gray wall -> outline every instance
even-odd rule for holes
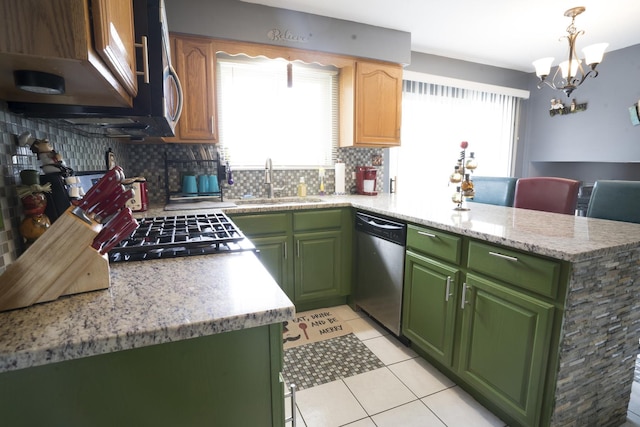
[[[530,74],[524,72],[482,64],[434,55],[416,52],[411,52],[411,63],[405,67],[406,70],[425,73],[481,83],[527,90],[529,89],[530,81]]]
[[[410,51],[411,35],[407,32],[381,28],[349,21],[340,20],[283,9],[241,2],[236,0],[166,0],[167,17],[170,31],[251,42],[284,46],[376,59],[405,64],[410,62]],[[305,38],[302,42],[272,40],[269,36],[269,32],[274,29],[289,31],[293,36]]]
[[[606,53],[602,64],[598,66],[599,76],[594,79],[589,78],[571,94],[577,103],[588,103],[587,111],[553,117],[549,115],[550,98],[560,98],[567,104],[571,103],[562,92],[554,91],[547,87],[537,90],[536,85],[537,80],[532,73],[530,81],[531,96],[524,121],[526,128],[524,135],[524,173],[534,176],[550,174],[592,181],[596,179],[640,179],[640,126],[632,126],[628,109],[640,99],[640,44]]]

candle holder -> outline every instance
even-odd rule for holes
[[[464,141],[459,145],[462,149],[453,173],[450,175],[449,180],[451,184],[456,184],[456,191],[452,196],[452,201],[457,205],[453,210],[462,211],[466,211],[471,210],[465,205],[466,199],[473,199],[475,193],[474,186],[471,175],[477,167],[478,165],[474,152],[471,152],[468,158],[465,152],[468,147],[468,141]]]

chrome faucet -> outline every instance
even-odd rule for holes
[[[267,158],[265,165],[265,177],[264,182],[268,188],[268,198],[274,198],[274,191],[282,191],[286,187],[273,188],[273,167],[271,158]]]

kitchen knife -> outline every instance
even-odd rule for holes
[[[104,225],[102,229],[95,238],[91,246],[102,254],[106,253],[118,243],[132,233],[138,226],[138,222],[133,218],[131,208],[126,208],[121,210],[117,213]]]
[[[105,200],[111,193],[117,189],[124,176],[124,170],[119,166],[116,167],[106,172],[104,176],[93,186],[89,189],[83,198],[74,203],[77,207],[85,212],[91,212],[99,204],[104,203]]]
[[[124,208],[128,200],[134,196],[134,190],[132,189],[125,190],[124,186],[121,185],[115,189],[107,199],[103,202],[98,204],[94,210],[92,211],[100,222],[105,223],[107,218]]]

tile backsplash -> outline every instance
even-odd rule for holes
[[[197,159],[203,148],[201,144],[130,143],[120,140],[83,134],[61,126],[55,121],[24,118],[8,111],[6,103],[0,101],[0,158],[2,170],[0,176],[0,213],[2,217],[0,228],[0,274],[4,272],[6,266],[16,259],[24,250],[22,239],[18,232],[20,222],[23,218],[22,207],[17,195],[16,186],[21,184],[19,174],[24,169],[41,169],[37,159],[28,146],[18,146],[18,135],[28,131],[36,139],[48,139],[54,148],[63,158],[67,166],[78,172],[106,170],[105,153],[110,148],[114,151],[118,164],[122,166],[127,176],[144,176],[147,180],[149,200],[152,205],[163,205],[166,199],[165,182],[165,159]],[[273,183],[275,188],[283,188],[275,196],[296,196],[299,178],[304,175],[308,195],[318,195],[320,186],[319,169],[284,169],[279,166],[275,154],[273,160]],[[225,200],[240,198],[246,195],[265,198],[267,191],[264,181],[264,168],[233,170],[234,185],[223,183],[222,188]],[[373,158],[381,156],[383,149],[344,148],[338,150],[338,156],[346,165],[345,190],[349,192],[355,191],[355,180],[352,176],[356,166],[372,166]],[[325,192],[332,195],[335,191],[335,176],[333,168],[325,170]],[[170,189],[178,190],[180,177],[176,173],[169,175]],[[377,191],[382,192],[382,166],[378,166]],[[214,153],[215,146],[203,146],[209,152]],[[195,173],[213,173],[213,170],[204,170]]]
[[[127,175],[145,176],[151,204],[160,204],[165,202],[165,156],[171,160],[199,159],[212,157],[214,146],[210,146],[209,150],[203,156],[200,144],[132,144],[127,146],[128,159],[132,170]],[[308,195],[318,195],[320,187],[319,169],[284,169],[278,166],[276,155],[273,160],[273,184],[275,188],[283,188],[275,194],[282,197],[295,196],[300,178],[304,176]],[[263,168],[257,169],[232,169],[234,184],[222,183],[223,198],[228,199],[236,199],[248,195],[264,197],[268,194],[264,181],[265,173]],[[344,148],[338,150],[338,158],[345,162],[346,166],[345,188],[347,192],[355,191],[355,180],[352,176],[356,166],[371,166],[373,156],[381,156],[383,149]],[[335,175],[333,169],[326,169],[325,174],[325,192],[332,195],[335,191]],[[181,176],[174,169],[169,175],[169,191],[178,191]],[[199,166],[196,161],[193,167],[187,166],[195,174],[214,174],[213,167]],[[378,167],[377,191],[381,192],[383,180],[382,173],[383,167]]]
[[[22,217],[22,207],[16,193],[16,186],[21,184],[19,174],[22,169],[40,169],[36,155],[32,153],[28,146],[18,146],[17,139],[20,134],[28,132],[37,139],[48,139],[54,148],[63,158],[67,166],[78,172],[106,169],[105,154],[107,149],[111,147],[125,170],[127,165],[126,146],[118,140],[77,134],[71,130],[58,127],[55,121],[28,119],[8,111],[6,103],[0,101],[0,161],[2,170],[0,176],[0,210],[3,226],[0,230],[0,274],[24,250],[21,236],[17,232]]]

